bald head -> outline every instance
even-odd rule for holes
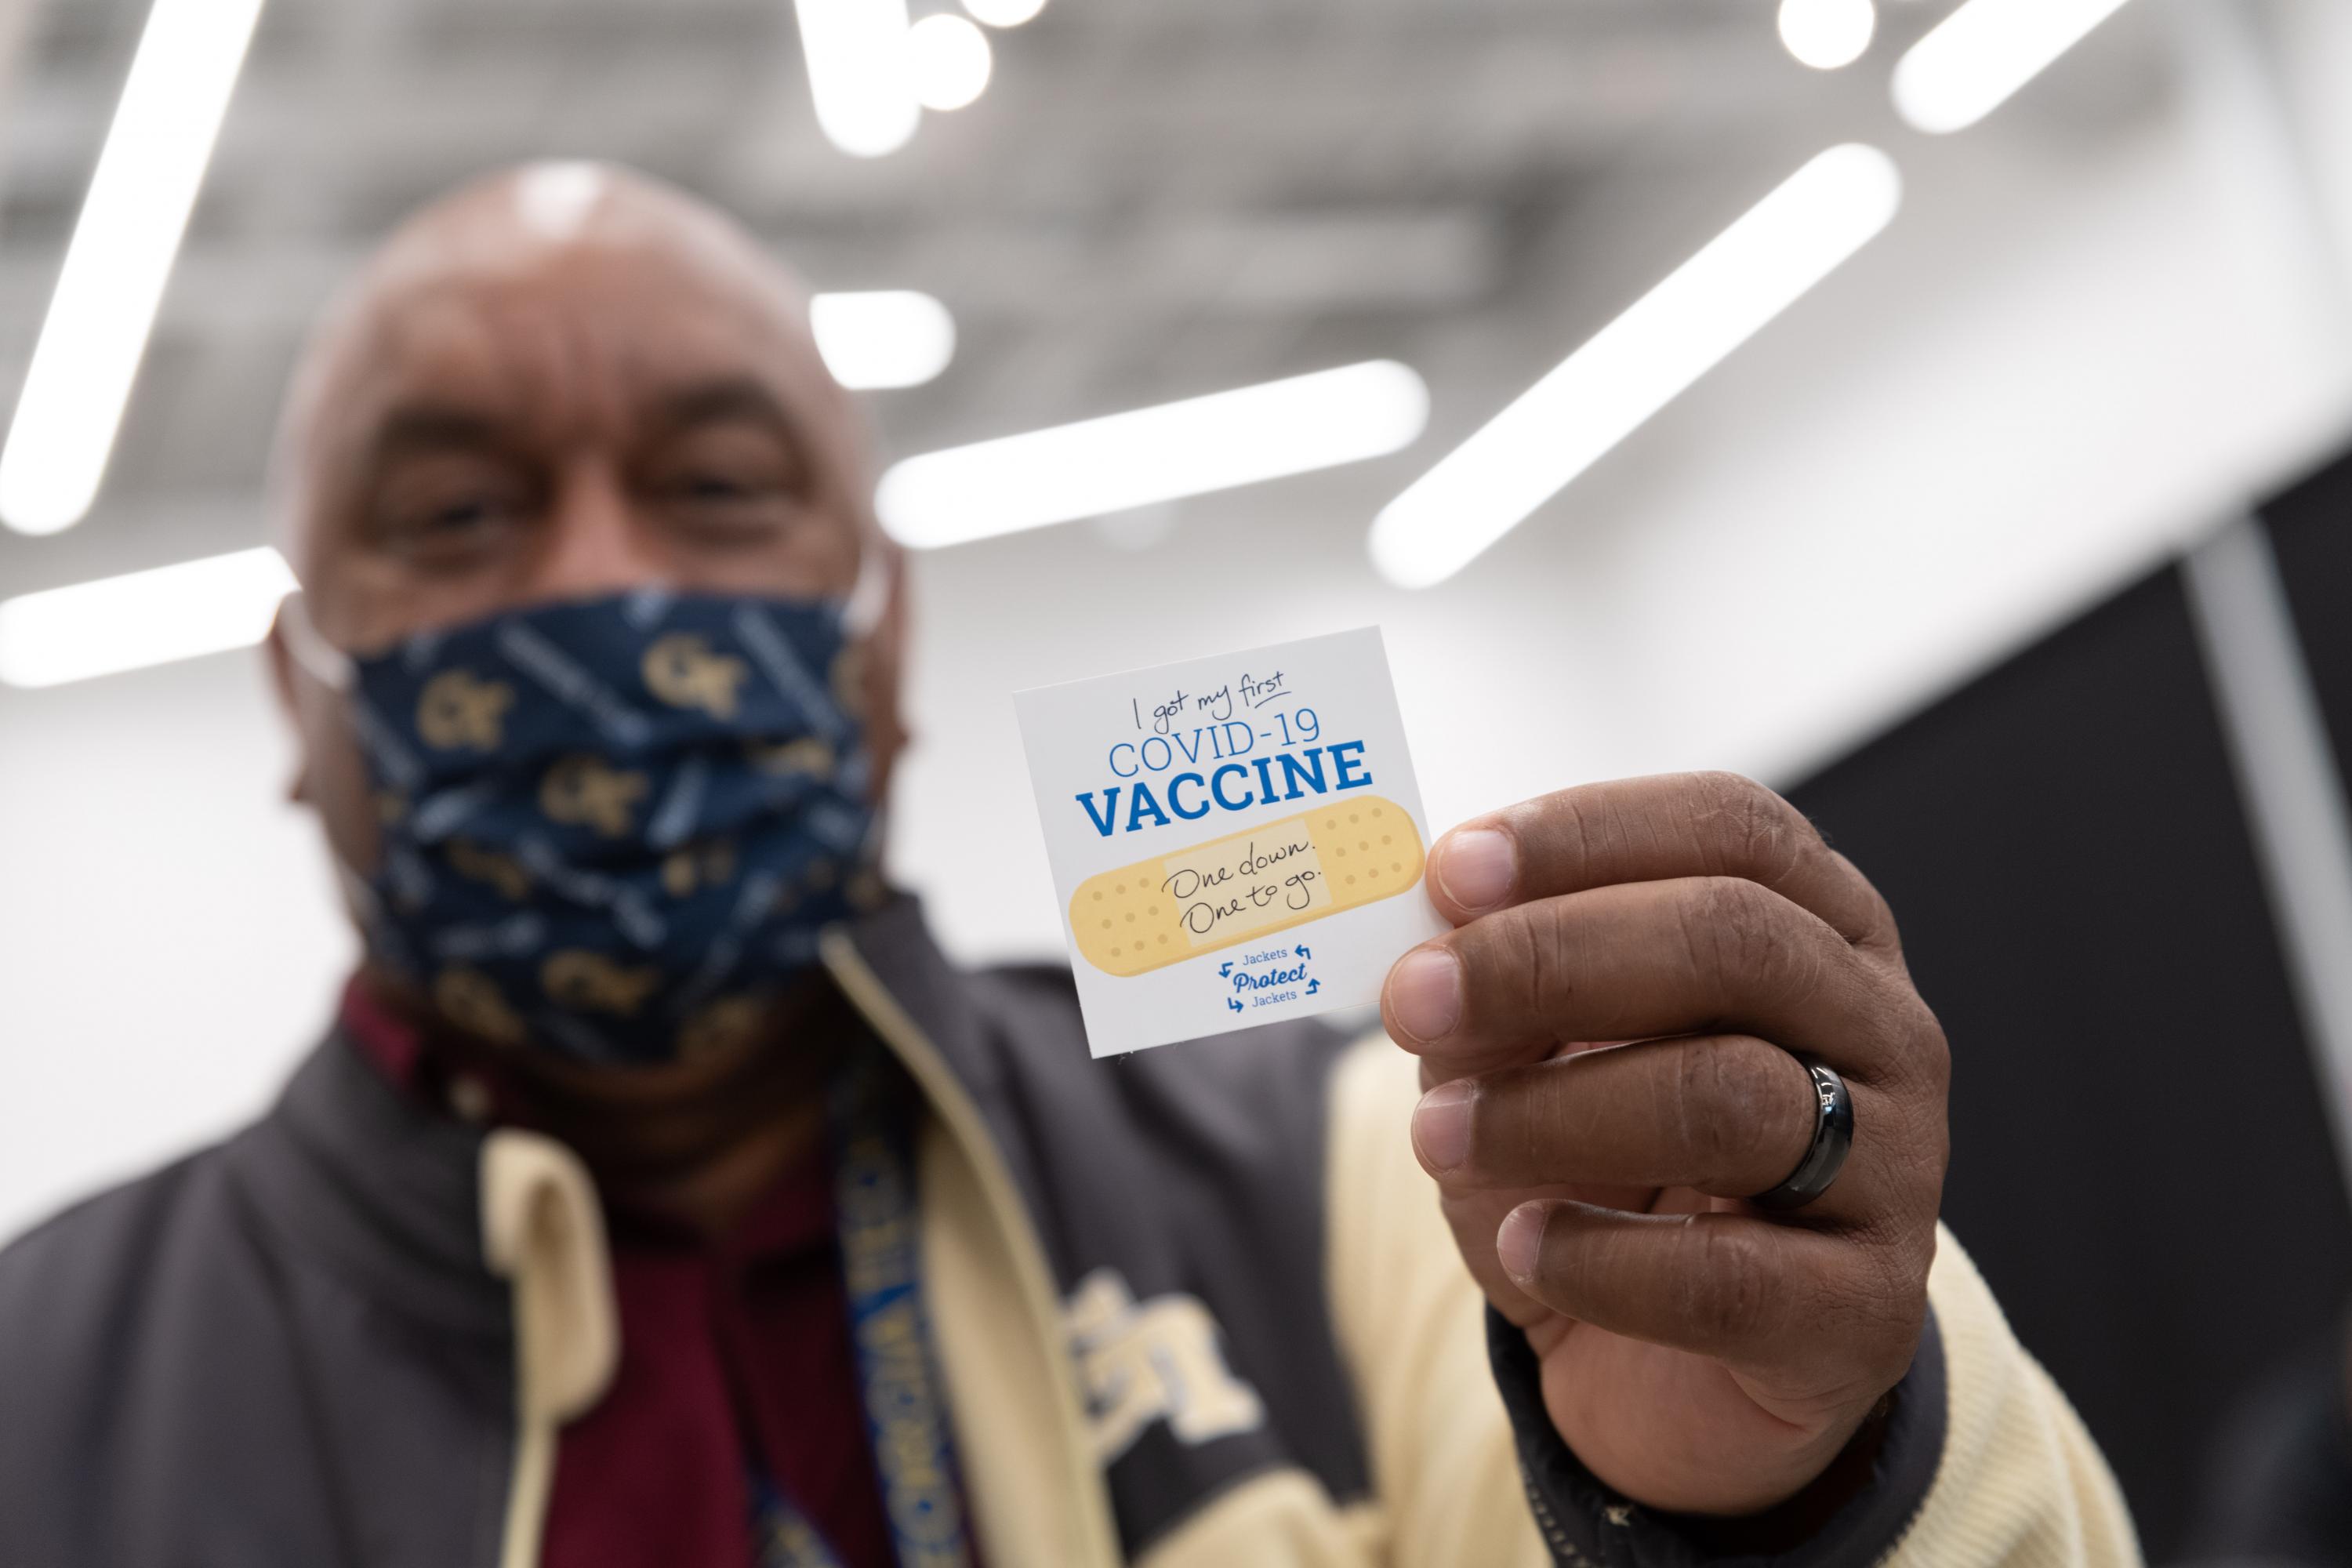
[[[282,546],[303,585],[307,619],[330,645],[366,654],[409,635],[533,605],[655,586],[777,596],[844,598],[880,582],[892,592],[864,596],[868,742],[878,792],[897,745],[898,574],[865,570],[890,558],[873,524],[868,469],[857,412],[824,367],[808,327],[805,294],[745,231],[710,206],[641,176],[598,165],[534,164],[472,183],[415,215],[385,242],[323,317],[300,359],[281,422],[273,487]],[[373,838],[338,699],[299,678],[278,644],[278,670],[305,742],[308,784],[347,864],[366,866]]]
[[[486,276],[526,274],[565,249],[580,247],[661,251],[692,266],[710,280],[766,300],[782,314],[804,314],[805,301],[794,279],[731,216],[677,188],[616,165],[552,161],[498,171],[458,186],[409,216],[383,240],[345,288],[341,310],[322,325],[331,329],[353,309],[424,283],[464,273]],[[314,340],[314,351],[332,339],[330,330]]]
[[[695,585],[810,593],[835,587],[813,555],[854,563],[871,524],[863,435],[854,407],[826,373],[808,328],[806,295],[796,280],[730,217],[674,188],[611,166],[570,163],[525,165],[462,186],[403,223],[347,285],[311,334],[289,390],[275,452],[274,505],[282,544],[326,629],[366,647],[436,621],[464,618],[524,597],[612,588],[631,575]],[[633,511],[637,528],[566,526],[566,498],[613,515]],[[602,542],[635,556],[567,560],[574,544]]]

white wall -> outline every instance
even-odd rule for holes
[[[1427,800],[1438,821],[1581,779],[1705,764],[1785,779],[1927,698],[2118,583],[2352,430],[2352,365],[2341,291],[2227,85],[2199,83],[2131,131],[2055,152],[2025,116],[1998,117],[1962,139],[1889,141],[1910,182],[1906,208],[1888,235],[1469,572],[1434,592],[1406,595],[1377,582],[1361,549],[1370,512],[1436,452],[1186,505],[1163,543],[1127,552],[1082,525],[923,558],[912,700],[919,734],[897,803],[895,856],[952,949],[969,957],[1051,952],[1056,918],[1008,701],[1021,686],[1373,621],[1385,626]],[[281,802],[288,764],[254,658],[228,656],[46,693],[0,694],[0,1236],[65,1198],[213,1135],[253,1112],[323,1020],[350,952],[304,819]],[[1412,346],[1444,393],[1446,344]],[[1439,428],[1460,432],[1490,410],[1440,406]]]
[[[1426,799],[1438,822],[1581,780],[1704,765],[1788,780],[2097,597],[2352,434],[2352,360],[2337,280],[2315,264],[2289,215],[2247,195],[2263,184],[2224,101],[2194,92],[2137,133],[2055,156],[2036,129],[1995,118],[1967,138],[1890,142],[1909,179],[1906,209],[1885,237],[1463,575],[1422,595],[1386,588],[1361,548],[1367,519],[1430,456],[1189,504],[1171,543],[1147,553],[1118,552],[1085,529],[1013,537],[923,560],[915,706],[925,743],[907,771],[906,864],[934,885],[934,915],[956,947],[972,952],[1050,951],[1056,921],[1006,694],[1023,686],[1370,621],[1384,626]],[[1489,412],[1439,409],[1459,426]]]
[[[291,766],[257,655],[228,655],[75,687],[0,695],[0,1235],[11,1232],[63,1199],[121,1177],[248,1119],[265,1105],[306,1039],[319,1028],[353,951],[306,816],[284,800]]]

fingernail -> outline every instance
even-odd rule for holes
[[[1426,1043],[1442,1038],[1454,1027],[1462,1009],[1459,965],[1448,950],[1427,946],[1407,954],[1391,972],[1388,985],[1388,1002],[1393,1023],[1414,1040]]]
[[[1525,1284],[1532,1280],[1537,1266],[1541,1238],[1549,1215],[1541,1203],[1528,1203],[1513,1209],[1503,1221],[1496,1235],[1496,1255],[1506,1273],[1516,1282]]]
[[[1423,1163],[1436,1172],[1449,1172],[1465,1163],[1469,1150],[1474,1085],[1468,1080],[1458,1079],[1440,1085],[1424,1095],[1416,1107],[1412,1119],[1412,1138]]]
[[[1509,893],[1516,875],[1516,853],[1512,842],[1504,833],[1490,829],[1468,829],[1456,832],[1444,839],[1437,858],[1437,880],[1447,897],[1465,910],[1480,911],[1500,904]]]

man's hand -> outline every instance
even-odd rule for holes
[[[1939,1026],[1909,982],[1888,906],[1790,805],[1757,784],[1722,774],[1637,779],[1564,791],[1465,824],[1432,851],[1430,895],[1457,929],[1400,959],[1384,985],[1383,1018],[1394,1040],[1421,1058],[1425,1089],[1412,1131],[1473,1275],[1542,1359],[1545,1404],[1560,1436],[1595,1476],[1627,1497],[1660,1510],[1722,1515],[1753,1513],[1794,1496],[1822,1473],[1908,1366],[1921,1332],[1947,1150],[1948,1052]],[[1811,1143],[1817,1107],[1810,1077],[1792,1052],[1817,1058],[1846,1079],[1856,1115],[1853,1153],[1828,1193],[1795,1214],[1769,1215],[1742,1201],[1789,1178]]]

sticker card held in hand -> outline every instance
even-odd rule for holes
[[[1428,835],[1379,630],[1365,629],[1023,692],[1015,699],[1091,1047],[1096,1057],[1376,1001],[1386,970],[1411,946],[1445,930],[1422,887]]]

